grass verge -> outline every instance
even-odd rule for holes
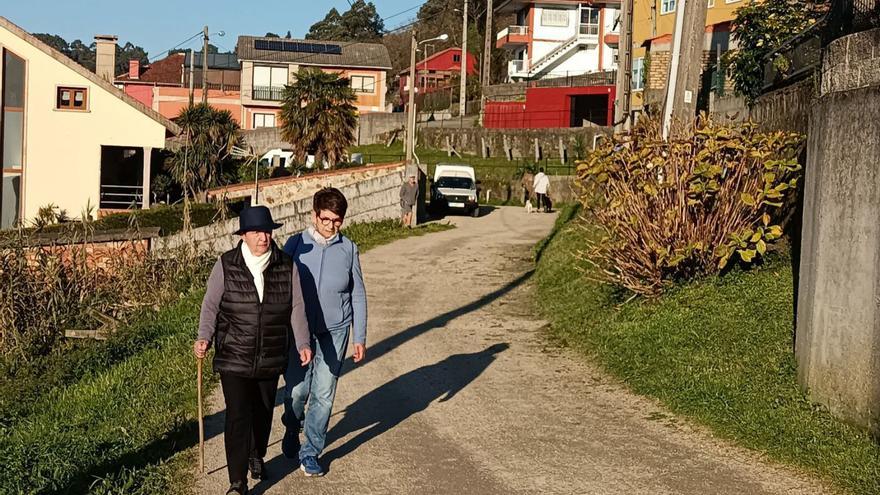
[[[144,312],[138,319],[107,342],[80,348],[43,371],[48,383],[24,399],[32,403],[26,408],[6,407],[17,414],[16,421],[0,422],[0,493],[78,494],[82,493],[107,494],[188,493],[193,483],[194,447],[197,443],[195,364],[190,349],[196,330],[203,291],[194,291],[177,302],[156,312]],[[344,232],[359,245],[362,252],[397,239],[451,229],[449,224],[429,224],[412,230],[401,228],[395,220],[353,225]],[[209,372],[210,363],[205,362],[206,397],[216,384],[216,377]],[[14,392],[16,384],[9,384],[5,391]]]
[[[586,280],[582,271],[590,269],[575,255],[589,233],[577,222],[566,221],[576,216],[563,211],[550,241],[537,248],[540,255],[535,279],[542,312],[552,324],[552,337],[594,358],[637,393],[657,398],[673,411],[710,427],[715,433],[748,448],[766,453],[769,457],[819,475],[848,492],[866,495],[880,493],[880,447],[867,433],[836,420],[822,408],[812,405],[796,383],[796,365],[792,351],[793,293],[790,261],[781,256],[752,271],[735,270],[724,276],[690,283],[672,290],[656,302],[636,301],[621,305],[620,296],[612,288]]]

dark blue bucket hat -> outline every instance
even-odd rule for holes
[[[238,230],[232,234],[236,235],[240,235],[250,231],[269,232],[282,226],[282,224],[273,221],[270,210],[265,206],[254,206],[242,210],[239,216],[239,222],[240,226]]]

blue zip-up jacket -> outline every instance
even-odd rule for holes
[[[340,233],[334,242],[326,246],[317,243],[307,230],[288,238],[283,250],[292,257],[298,269],[306,313],[312,333],[316,334],[346,328],[353,324],[353,338],[355,344],[365,344],[367,325],[367,304],[365,288],[356,244]]]

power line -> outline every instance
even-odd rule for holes
[[[185,40],[179,43],[175,46],[167,50],[161,52],[157,55],[148,59],[151,62],[158,58],[160,55],[169,53],[173,50],[180,48],[184,45],[190,42],[199,36],[204,35],[201,31],[196,34]]]

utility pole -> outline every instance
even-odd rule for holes
[[[668,140],[673,122],[677,122],[686,125],[690,124],[695,117],[697,101],[703,67],[703,48],[705,37],[705,28],[707,3],[703,0],[679,0],[670,66],[667,90],[663,113],[663,137]]]
[[[203,49],[202,72],[202,103],[206,105],[208,100],[207,83],[207,77],[208,65],[207,61],[208,55],[209,33],[208,26],[206,25],[203,32],[204,44]]]
[[[490,82],[491,53],[492,43],[495,38],[492,31],[493,16],[494,14],[493,0],[488,0],[486,14],[485,43],[483,57],[483,66],[481,76],[482,87],[488,86]]]
[[[620,133],[629,129],[631,125],[630,117],[632,82],[632,48],[633,4],[634,0],[621,0],[619,45],[622,49],[619,53],[616,90],[616,101],[614,121],[616,125],[615,132]]]
[[[194,51],[191,47],[190,52],[189,77],[189,107],[193,106],[194,102]]]
[[[467,44],[468,46],[468,0],[464,0],[463,14],[462,43],[461,68],[460,85],[459,119],[461,120],[465,115],[466,111],[466,91],[467,79],[468,57]]]
[[[407,126],[406,135],[406,142],[405,146],[406,150],[407,176],[414,172],[413,156],[414,150],[415,116],[415,98],[416,56],[417,42],[416,37],[417,33],[414,27],[411,32],[411,41],[410,72],[408,84]]]

